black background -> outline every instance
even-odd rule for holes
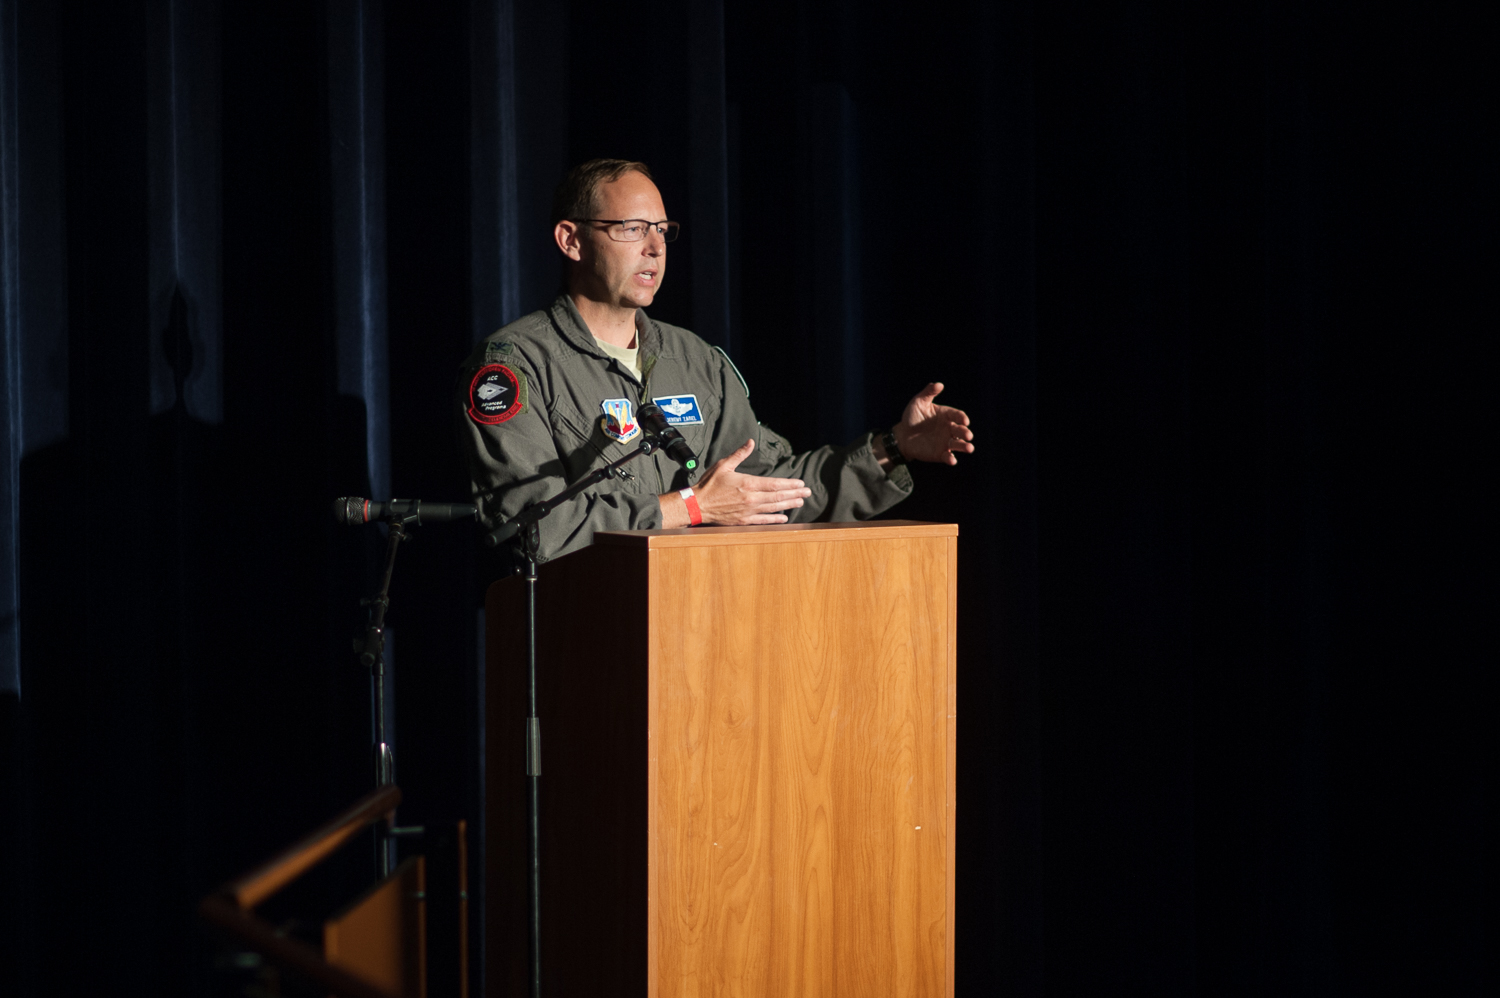
[[[684,235],[654,313],[729,347],[761,418],[804,448],[889,422],[928,379],[973,417],[979,452],[956,468],[918,467],[916,495],[890,515],[960,523],[958,985],[959,994],[1479,994],[1488,974],[1487,719],[1476,625],[1494,590],[1480,579],[1478,428],[1493,424],[1481,351],[1494,271],[1478,15],[1428,8],[1275,3],[834,4],[760,3],[365,5],[383,258],[373,270],[386,339],[373,354],[387,387],[361,396],[340,388],[340,252],[362,238],[339,206],[341,34],[358,10],[350,3],[194,5],[158,2],[5,4],[8,196],[10,280],[54,326],[7,325],[10,416],[66,427],[13,459],[21,695],[2,694],[5,992],[198,994],[211,986],[212,943],[192,914],[196,899],[317,823],[365,790],[369,697],[346,649],[381,541],[333,526],[327,500],[372,491],[369,427],[385,427],[391,494],[450,500],[467,494],[448,411],[456,368],[477,336],[550,300],[560,274],[546,225],[552,187],[568,164],[597,154],[647,160]],[[395,729],[406,822],[477,814],[477,607],[487,570],[466,531],[428,526],[403,552],[393,596]],[[147,252],[164,208],[158,181],[163,59],[208,65],[210,211],[178,222],[217,254],[219,328],[204,327],[200,299],[155,306]],[[221,419],[196,415],[181,397],[209,336],[222,348]],[[495,198],[488,180],[501,139],[514,142],[514,201]],[[177,402],[153,403],[153,367],[174,372]],[[497,293],[490,246],[511,267],[512,291]],[[163,24],[185,48],[163,56]],[[41,349],[52,366],[15,372]]]

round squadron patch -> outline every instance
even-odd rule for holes
[[[496,425],[509,420],[523,411],[526,400],[524,377],[503,364],[493,363],[480,368],[471,383],[468,414],[475,422],[488,425]]]

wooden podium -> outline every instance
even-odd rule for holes
[[[544,993],[550,996],[645,995],[658,998],[953,995],[956,525],[901,521],[873,522],[601,533],[591,547],[543,566],[538,584]],[[526,992],[525,777],[525,639],[523,582],[509,578],[493,585],[487,595],[486,790],[486,990],[492,997]]]

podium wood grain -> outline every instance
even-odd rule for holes
[[[641,532],[600,535],[594,547],[546,567],[542,583],[546,682],[543,687],[544,961],[551,993],[671,996],[935,996],[952,994],[953,962],[956,527],[886,521],[860,525]],[[518,844],[522,809],[500,816],[491,751],[490,846],[496,871],[512,862],[497,851]],[[521,724],[496,716],[517,706],[514,678],[493,684],[491,736],[506,728],[519,761]],[[491,588],[491,635],[513,633],[519,584],[507,582]],[[491,928],[525,937],[513,903],[492,904]],[[490,932],[491,950],[514,968],[520,948]],[[616,650],[603,658],[588,653],[602,639]],[[494,823],[509,820],[516,829],[497,841]]]

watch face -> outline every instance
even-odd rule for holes
[[[905,464],[906,460],[900,449],[893,431],[887,431],[882,438],[882,442],[888,459],[894,464]]]

